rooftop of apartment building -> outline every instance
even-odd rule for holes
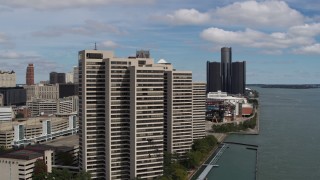
[[[13,159],[28,160],[36,158],[43,156],[43,154],[38,152],[26,149],[18,149],[20,150],[16,150],[0,155],[0,158],[8,158]]]

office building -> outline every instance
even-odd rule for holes
[[[230,94],[244,94],[245,87],[246,81],[246,76],[245,61],[241,62],[232,62],[232,52],[231,48],[226,47],[222,47],[224,48],[221,48],[221,63],[217,62],[207,62],[207,93],[211,92],[215,92],[219,91],[226,92]]]
[[[65,84],[66,82],[66,74],[64,73],[51,72],[50,75],[50,84],[58,84],[62,83],[60,84]]]
[[[79,85],[77,84],[59,84],[59,98],[61,98],[78,95],[79,87]]]
[[[12,87],[16,87],[16,75],[14,71],[0,71],[0,88]]]
[[[12,87],[10,88],[0,88],[0,94],[4,95],[3,96],[3,104],[4,106],[19,105],[25,105],[26,103],[27,98],[26,91],[23,87]]]
[[[200,139],[204,137],[206,132],[205,131],[206,111],[206,83],[193,83],[193,125],[192,123],[193,131],[193,140],[198,139]]]
[[[74,82],[74,78],[73,77],[74,73],[72,72],[67,72],[69,73],[65,73],[65,78],[66,78],[65,82],[68,83],[73,83]]]
[[[73,69],[73,82],[74,84],[78,84],[79,82],[79,70],[78,66],[74,66]]]
[[[80,106],[79,115],[80,169],[91,173],[93,179],[133,179],[137,177],[143,179],[150,179],[163,175],[163,152],[165,148],[170,152],[184,154],[191,149],[192,139],[192,73],[188,71],[175,71],[170,63],[162,61],[156,64],[151,60],[149,51],[137,51],[136,57],[122,58],[116,58],[112,51],[84,50],[79,52],[79,96]],[[166,127],[171,127],[166,131]]]
[[[44,84],[39,84],[35,85],[27,85],[23,87],[26,90],[27,94],[27,101],[31,101],[33,99],[58,99],[59,97],[59,85],[57,84],[51,85],[53,84],[42,85]]]
[[[207,61],[207,93],[210,92],[216,92],[220,90],[221,90],[221,82],[220,69],[221,63],[219,62],[211,62]]]
[[[232,90],[231,94],[243,94],[245,93],[246,75],[246,62],[244,61],[242,62],[236,62],[232,63],[232,83],[231,81],[232,86]]]
[[[0,107],[4,106],[4,98],[3,94],[0,94]]]
[[[26,85],[34,85],[34,65],[32,64],[28,64],[28,66],[26,72]]]

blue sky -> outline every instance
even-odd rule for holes
[[[151,50],[151,56],[157,61],[162,58],[173,64],[176,69],[193,71],[193,81],[206,81],[206,61],[220,61],[220,48],[224,46],[232,47],[233,53],[233,61],[247,61],[247,83],[267,83],[271,84],[284,83],[320,83],[320,3],[314,0],[306,2],[300,0],[268,1],[241,1],[227,0],[221,1],[203,0],[199,1],[193,0],[67,0],[56,1],[36,0],[0,0],[0,70],[14,70],[17,74],[17,83],[25,83],[25,72],[28,63],[35,63],[35,76],[36,82],[49,79],[49,71],[68,72],[77,64],[77,52],[84,49],[93,49],[95,41],[101,50],[114,50],[117,57],[125,57],[135,54],[135,50],[146,49]]]

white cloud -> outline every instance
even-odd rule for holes
[[[52,37],[61,36],[67,34],[87,35],[93,35],[99,33],[103,33],[122,34],[126,34],[126,32],[121,30],[117,27],[113,25],[106,23],[93,20],[86,20],[84,24],[82,25],[70,27],[52,27],[42,31],[34,32],[33,35],[38,36]]]
[[[48,79],[49,75],[49,72],[54,71],[61,71],[61,69],[64,69],[63,65],[62,65],[55,61],[51,61],[46,59],[40,55],[34,52],[29,52],[7,51],[0,51],[0,59],[1,69],[4,70],[14,70],[17,74],[17,82],[20,83],[25,83],[25,73],[28,63],[33,63],[35,67],[35,74],[37,74],[38,75],[34,77],[38,80],[44,80]]]
[[[308,46],[304,46],[293,50],[294,53],[299,54],[320,54],[320,44],[318,43],[314,44]]]
[[[210,15],[207,13],[202,13],[194,9],[180,9],[170,14],[168,14],[163,17],[163,18],[159,16],[159,18],[170,23],[170,24],[177,25],[196,25],[203,24],[209,22],[210,18]]]
[[[219,45],[228,45],[230,46],[235,45],[246,46],[244,47],[265,48],[274,49],[281,48],[286,48],[303,45],[307,45],[312,43],[316,40],[310,37],[297,36],[293,36],[287,33],[277,32],[269,34],[262,32],[250,29],[246,29],[245,31],[229,31],[217,28],[212,27],[204,30],[200,35],[203,39],[215,43]]]
[[[22,8],[43,9],[52,9],[67,8],[88,7],[105,5],[114,4],[136,4],[147,3],[151,3],[154,1],[152,0],[1,0],[1,5],[15,8],[16,7]]]
[[[295,25],[303,24],[304,20],[304,16],[297,11],[289,7],[287,3],[283,1],[278,1],[273,0],[269,1],[264,1],[260,2],[254,1],[236,2],[230,5],[223,7],[219,8],[213,13],[217,19],[221,19],[219,21],[225,24],[238,25],[244,25],[248,27],[289,27]]]
[[[118,44],[112,41],[108,40],[106,41],[105,41],[101,43],[100,42],[100,46],[104,47],[105,48],[114,48],[118,47]]]
[[[293,35],[302,36],[309,36],[311,37],[316,36],[320,34],[320,23],[314,23],[312,24],[307,24],[296,26],[290,27],[289,29],[289,33]]]

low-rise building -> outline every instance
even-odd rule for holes
[[[224,121],[230,121],[235,120],[238,116],[238,118],[242,117],[242,108],[244,104],[248,104],[247,99],[243,97],[240,97],[228,96],[226,92],[223,92],[220,91],[216,92],[209,92],[207,95],[206,105],[207,107],[207,119],[211,120],[216,118],[215,112],[222,112],[224,113],[219,115],[223,120]]]
[[[59,86],[58,84],[50,85],[39,84],[35,85],[27,85],[23,87],[26,89],[27,95],[27,101],[30,101],[34,99],[58,99],[59,97]]]
[[[42,152],[29,150],[25,149],[20,149],[22,150],[18,150],[4,154],[0,155],[0,171],[1,179],[8,180],[14,179],[15,180],[21,180],[19,179],[27,180],[31,180],[33,175],[35,164],[36,161],[40,159],[44,161],[46,164],[47,168],[47,172],[52,172],[52,159],[53,151],[49,149]]]
[[[11,106],[7,107],[0,107],[0,122],[5,121],[12,121],[13,117],[14,119],[14,114],[13,110]]]
[[[31,112],[32,117],[41,115],[60,114],[65,114],[76,113],[78,110],[79,104],[79,100],[78,96],[72,96],[68,97],[62,98],[56,100],[52,99],[31,99],[33,100],[27,102],[27,105]]]

